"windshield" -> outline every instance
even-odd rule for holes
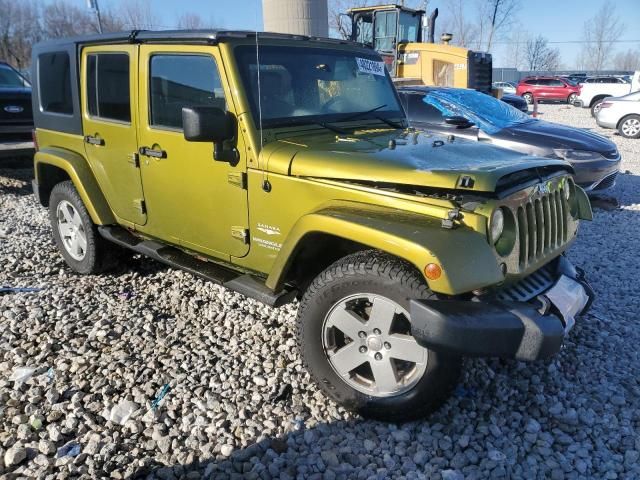
[[[236,47],[236,58],[255,120],[258,125],[258,94],[259,90],[263,126],[268,128],[287,125],[342,121],[366,111],[360,119],[385,118],[405,118],[398,97],[383,62],[377,54],[371,53],[311,48],[268,46],[260,47],[260,84],[258,89],[258,69],[256,63],[256,49],[252,46]]]
[[[13,87],[22,88],[26,86],[26,83],[23,79],[17,72],[7,65],[0,65],[0,87]]]
[[[430,91],[423,100],[426,103],[432,105],[442,112],[445,117],[461,116],[469,120],[481,129],[489,133],[494,133],[504,128],[532,121],[531,117],[508,104],[489,95],[474,90],[446,88]]]

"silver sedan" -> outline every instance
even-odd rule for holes
[[[597,124],[601,127],[606,128],[617,129],[622,136],[626,138],[640,138],[640,91],[639,91],[620,97],[612,97],[608,98],[601,104],[600,109],[596,115]]]

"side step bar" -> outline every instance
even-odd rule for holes
[[[137,252],[175,268],[180,269],[220,285],[271,306],[278,307],[294,300],[297,292],[293,290],[284,290],[277,293],[268,288],[262,280],[249,274],[241,274],[233,270],[212,262],[200,260],[174,247],[152,240],[142,240],[136,237],[123,228],[115,226],[98,226],[98,230],[101,236],[107,240],[120,246]]]

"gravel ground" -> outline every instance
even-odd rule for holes
[[[584,223],[570,258],[586,270],[599,297],[591,314],[579,320],[561,353],[551,361],[529,364],[513,361],[467,360],[459,388],[443,408],[427,420],[397,426],[354,418],[321,395],[302,368],[294,340],[295,305],[276,310],[185,274],[136,257],[126,269],[99,278],[73,275],[54,248],[45,210],[36,205],[29,187],[31,169],[0,169],[0,285],[45,288],[38,292],[0,295],[0,474],[10,478],[198,478],[403,478],[456,479],[493,478],[640,478],[640,365],[637,314],[640,310],[638,245],[640,232],[640,143],[602,131],[617,143],[624,156],[623,174],[611,194],[620,206],[596,211],[594,223]],[[541,105],[542,119],[596,128],[587,110],[555,105]],[[19,367],[33,367],[32,376],[23,382],[10,380]],[[155,411],[150,404],[167,382],[171,388]]]

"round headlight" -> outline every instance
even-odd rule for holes
[[[490,223],[490,239],[492,244],[496,244],[500,238],[504,230],[504,215],[501,208],[496,208],[493,212],[491,216]]]

